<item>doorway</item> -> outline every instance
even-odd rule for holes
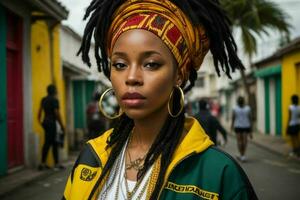
[[[7,41],[6,45],[7,65],[7,128],[8,162],[8,168],[16,167],[23,164],[23,157],[24,153],[23,148],[23,92],[22,53],[22,19],[16,15],[10,12],[7,12]]]

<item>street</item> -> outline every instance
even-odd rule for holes
[[[250,144],[248,148],[248,161],[241,164],[253,185],[259,199],[266,200],[295,200],[299,199],[300,193],[300,162],[272,153],[254,145]],[[41,180],[28,184],[12,193],[11,195],[4,198],[3,200],[21,200],[19,199],[28,200],[52,200],[61,199],[67,177],[71,169],[71,165],[66,170],[55,173],[43,180]],[[235,138],[229,136],[229,141],[224,149],[233,156],[237,154]]]
[[[250,143],[247,154],[248,162],[240,164],[247,174],[256,192],[259,199],[266,200],[298,200],[300,195],[300,162],[292,160],[286,157],[281,156],[270,152]],[[225,150],[233,156],[237,155],[237,150],[235,138],[229,136],[229,141],[226,146]]]

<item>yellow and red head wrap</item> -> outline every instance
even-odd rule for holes
[[[113,20],[108,33],[108,55],[110,56],[114,45],[119,36],[126,31],[134,29],[142,29],[150,31],[159,37],[168,47],[174,56],[178,64],[179,70],[183,78],[184,83],[188,80],[190,69],[188,68],[192,66],[197,70],[198,70],[209,48],[209,40],[205,33],[205,29],[201,26],[193,26],[190,20],[178,7],[168,0],[128,0],[117,9],[113,16]]]

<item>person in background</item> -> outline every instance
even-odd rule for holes
[[[245,101],[243,97],[239,96],[237,100],[237,105],[235,106],[233,110],[232,119],[231,130],[235,129],[234,130],[236,134],[238,148],[240,155],[236,157],[240,160],[240,161],[245,162],[247,159],[245,155],[247,147],[248,137],[252,138],[251,127],[252,127],[251,120],[251,110],[249,106],[245,105]]]
[[[295,156],[300,157],[300,143],[299,139],[300,125],[300,114],[299,97],[296,95],[292,95],[291,100],[292,104],[289,107],[288,123],[287,130],[287,135],[289,135],[291,139],[292,149],[292,153],[291,151],[290,156]]]
[[[92,139],[97,137],[101,135],[103,132],[105,128],[105,120],[100,111],[99,110],[98,102],[99,102],[101,95],[99,92],[95,92],[93,96],[93,100],[88,104],[86,111],[87,120],[88,128],[88,139]]]
[[[207,101],[203,99],[202,98],[199,102],[199,111],[195,116],[195,117],[199,122],[205,131],[209,136],[211,140],[216,144],[214,145],[218,145],[217,136],[217,131],[219,131],[222,135],[226,145],[227,139],[227,133],[226,131],[219,121],[215,116],[213,116],[209,110]]]
[[[47,96],[46,96],[41,100],[40,107],[38,113],[38,120],[42,126],[44,130],[45,136],[44,143],[42,149],[42,159],[41,163],[38,168],[40,170],[47,169],[51,168],[50,167],[46,165],[46,160],[49,149],[52,147],[53,155],[55,164],[54,169],[64,169],[64,166],[60,165],[59,162],[59,158],[57,138],[57,130],[58,132],[57,123],[58,123],[63,134],[65,134],[65,130],[64,127],[59,110],[59,102],[57,98],[57,91],[56,86],[52,84],[47,87]],[[42,113],[44,113],[43,118],[42,120]]]

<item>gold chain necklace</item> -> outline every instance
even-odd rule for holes
[[[157,182],[160,169],[160,164],[161,164],[160,160],[160,156],[154,163],[152,169],[151,169],[152,171],[150,175],[147,179],[140,192],[137,197],[138,200],[142,199],[142,198],[147,188],[146,200],[149,200],[152,193],[155,187],[156,182]],[[141,182],[142,182],[143,178],[140,178],[136,184],[132,192],[129,191],[129,186],[128,186],[126,173],[126,171],[124,175],[125,181],[125,186],[128,200],[131,200],[133,196],[136,192],[140,186]]]
[[[140,200],[144,194],[147,188],[146,200],[149,200],[152,193],[155,187],[155,185],[158,179],[159,171],[160,173],[161,156],[159,156],[159,158],[154,162],[153,167],[151,174],[148,178],[140,192],[137,197],[138,200]],[[121,158],[117,164],[118,165],[117,170],[118,172],[120,169],[119,176],[117,182],[117,186],[115,196],[115,200],[118,200],[120,185],[122,184],[121,181],[122,166],[124,162],[125,167],[124,174],[125,188],[126,190],[127,200],[131,200],[133,196],[137,191],[141,184],[144,177],[140,178],[137,182],[133,190],[130,193],[127,178],[127,172],[126,174],[127,167],[125,162],[126,160],[126,154],[123,159]],[[144,163],[143,161],[145,160],[146,154],[141,158],[136,159],[140,161],[140,163],[134,165],[133,164],[131,168],[136,169],[133,166],[141,165],[139,164],[142,163],[142,168]],[[125,147],[125,152],[131,139],[131,137],[129,137],[129,139]],[[130,154],[129,153],[129,158],[130,162],[134,163],[136,160],[132,161],[131,160]]]
[[[133,196],[137,191],[139,189],[144,177],[139,179],[136,183],[132,191],[129,191],[129,188],[127,178],[127,174],[125,170],[124,176],[125,186],[127,198],[129,200],[131,200]],[[141,192],[139,194],[137,199],[141,199],[142,196],[146,190],[147,184],[148,186],[149,179],[149,177],[142,188]]]
[[[144,164],[144,159],[145,161],[146,154],[142,157],[140,157],[132,161],[131,158],[129,150],[128,152],[129,160],[129,164],[126,164],[126,170],[129,170],[133,168],[136,171],[138,171],[142,169]]]
[[[128,152],[129,162],[130,163],[126,164],[126,170],[135,169],[133,170],[138,171],[142,169],[144,165],[144,163],[147,153],[143,156],[136,159],[132,161],[131,156],[129,150],[126,152]],[[131,143],[133,130],[132,131],[132,132],[129,137],[128,142],[129,145]]]

